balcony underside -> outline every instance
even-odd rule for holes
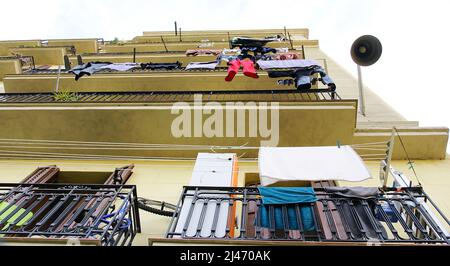
[[[294,86],[285,86],[277,84],[277,79],[273,78],[269,78],[267,72],[258,72],[259,78],[255,79],[245,76],[241,73],[237,74],[232,82],[226,82],[224,79],[228,73],[223,70],[217,70],[213,71],[139,71],[127,73],[97,73],[91,76],[85,76],[76,81],[73,74],[61,74],[59,82],[59,91],[84,92],[156,91],[195,91],[234,90],[279,90],[294,89]],[[50,74],[39,74],[7,75],[3,80],[6,93],[31,93],[54,92],[56,87],[57,74],[54,72]]]

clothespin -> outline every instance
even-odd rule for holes
[[[408,169],[413,169],[414,168],[414,164],[413,166],[414,162],[412,161],[410,161],[406,164],[409,165]]]
[[[336,142],[338,148],[342,147],[341,146],[340,141],[338,139]]]

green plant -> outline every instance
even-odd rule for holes
[[[80,97],[79,96],[76,92],[58,91],[60,92],[55,92],[53,95],[55,101],[70,102],[74,101],[78,101]]]
[[[110,40],[110,44],[118,44],[119,42],[119,40],[116,36],[111,42]]]

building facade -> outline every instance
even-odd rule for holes
[[[319,40],[311,40],[307,29],[249,30],[165,32],[146,32],[129,41],[106,41],[99,39],[0,41],[0,76],[4,93],[0,94],[0,157],[3,206],[0,210],[4,242],[10,244],[65,244],[69,238],[79,240],[82,244],[111,245],[267,244],[290,244],[295,245],[324,244],[345,245],[349,243],[420,244],[448,243],[449,223],[443,216],[449,215],[450,162],[447,157],[448,127],[421,127],[417,121],[408,121],[369,89],[365,87],[365,116],[358,112],[358,88],[356,79],[320,49]],[[311,180],[277,185],[285,187],[314,187],[321,204],[313,204],[315,230],[309,230],[283,222],[284,230],[271,223],[264,226],[258,223],[261,212],[260,147],[353,147],[373,178],[356,183],[343,180]],[[232,81],[224,80],[230,73],[230,61],[216,59],[225,51],[233,54],[233,41],[244,36],[254,40],[275,39],[264,43],[264,47],[275,50],[272,54],[289,54],[299,62],[313,61],[333,80],[334,88],[319,71],[302,76],[310,76],[310,88],[300,90],[292,71],[274,78],[269,70],[260,68],[252,72],[249,58],[239,57],[244,68],[236,73]],[[364,225],[355,226],[363,236],[357,237],[344,219],[336,222],[335,209],[342,216],[339,205],[330,208],[326,187],[347,186],[379,187],[383,163],[390,163],[387,186],[411,187],[406,192],[384,191],[377,201],[362,199],[360,204],[376,203],[378,212],[368,214],[375,233],[370,238]],[[89,62],[136,63],[129,70],[105,69],[93,71],[83,69],[87,74],[76,80],[72,70]],[[387,222],[387,215],[396,215],[391,203],[405,208],[395,222]],[[421,199],[432,200],[428,217],[419,203]],[[315,165],[317,171],[335,162],[325,156],[322,165]],[[193,63],[218,63],[213,67],[187,67]],[[237,41],[241,56],[244,45]],[[203,188],[206,199],[197,195]],[[398,179],[411,181],[400,185]],[[288,62],[272,58],[266,61]],[[386,211],[380,211],[384,204],[388,204]],[[410,201],[417,205],[408,209]]]

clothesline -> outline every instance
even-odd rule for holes
[[[224,81],[231,82],[242,66],[244,75],[255,79],[259,78],[256,69],[258,68],[269,71],[269,78],[289,78],[276,81],[277,84],[282,85],[291,86],[293,83],[298,90],[309,90],[315,84],[320,81],[330,89],[334,91],[337,87],[332,80],[326,73],[322,66],[313,60],[299,59],[298,53],[289,53],[287,48],[277,48],[263,47],[269,42],[279,40],[276,38],[259,38],[234,37],[230,42],[232,48],[238,47],[239,49],[227,49],[219,50],[207,49],[187,50],[186,56],[195,55],[217,55],[216,60],[205,62],[192,62],[188,63],[184,70],[212,70],[216,68],[222,60],[228,63],[228,73]],[[68,72],[75,74],[75,81],[85,75],[91,75],[102,70],[107,69],[115,71],[128,71],[140,67],[143,69],[168,69],[172,70],[177,69],[182,70],[181,65],[178,61],[175,63],[142,63],[139,65],[134,63],[91,62],[74,67]],[[316,73],[321,76],[318,79]]]

